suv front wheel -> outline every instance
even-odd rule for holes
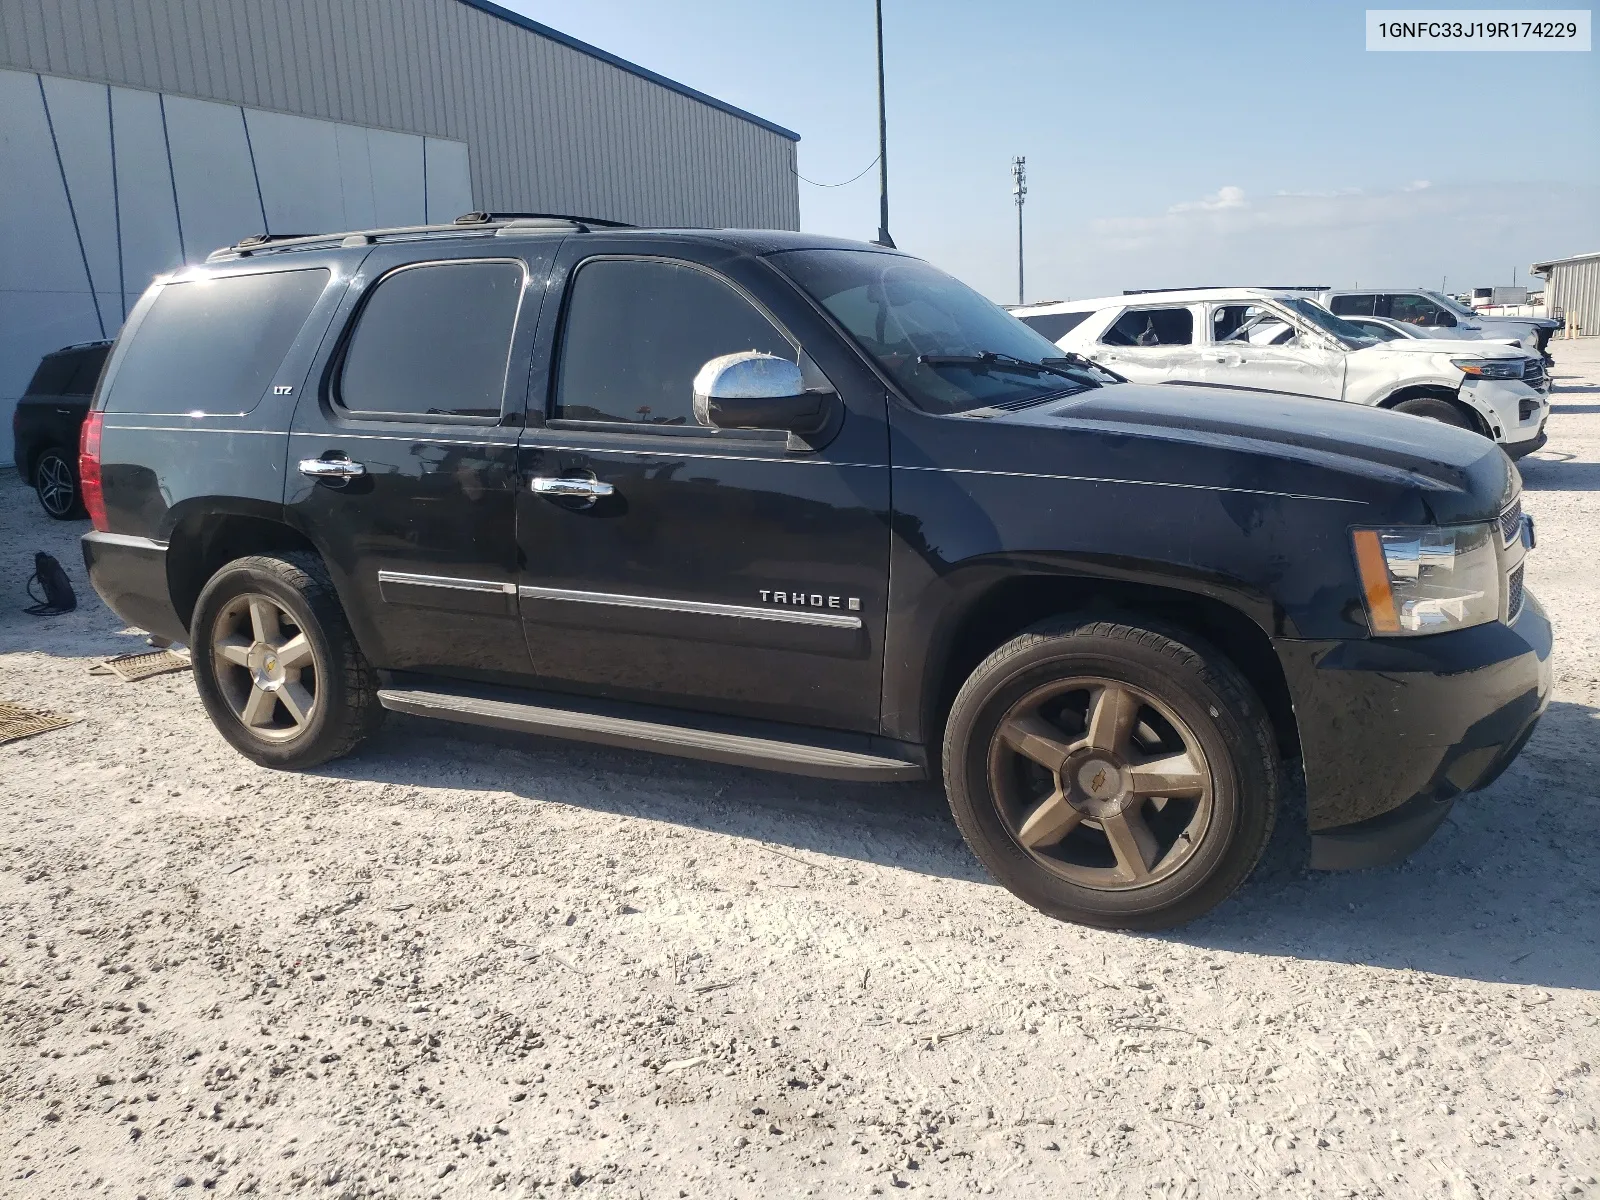
[[[246,757],[266,767],[306,769],[347,753],[376,729],[382,717],[375,674],[357,646],[321,559],[312,553],[291,553],[278,557],[246,557],[229,562],[210,579],[198,599],[191,622],[193,672],[203,705],[222,735]]]
[[[1096,926],[1146,930],[1168,928],[1200,916],[1229,896],[1252,871],[1270,839],[1278,804],[1279,768],[1271,724],[1248,683],[1221,653],[1179,630],[1092,619],[1059,619],[1041,623],[993,652],[970,676],[951,707],[944,744],[944,774],[955,818],[970,847],[991,873],[1020,898],[1053,917]]]

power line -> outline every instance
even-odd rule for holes
[[[828,188],[843,187],[860,179],[875,167],[880,159],[875,157],[864,169],[850,178],[840,183],[823,183],[811,180],[803,175],[797,169],[790,167],[794,174],[803,181],[813,186]]]

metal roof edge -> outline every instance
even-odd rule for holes
[[[1543,274],[1545,270],[1556,265],[1591,259],[1600,258],[1600,251],[1594,251],[1545,260],[1536,260],[1530,267],[1530,271],[1534,273]]]
[[[463,4],[590,56],[653,83],[747,121],[794,142],[802,140],[799,134],[766,119],[612,54],[560,31],[487,0],[456,0]]]

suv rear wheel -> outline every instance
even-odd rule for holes
[[[312,554],[291,553],[280,557],[247,557],[230,562],[214,575],[200,594],[191,622],[193,667],[198,691],[212,721],[234,747],[261,766],[302,770],[346,754],[376,729],[382,718],[375,673],[357,646],[321,559]]]
[[[82,503],[77,470],[76,454],[61,447],[51,446],[41,452],[34,462],[33,479],[36,493],[44,510],[53,518],[60,520],[79,519],[87,515]]]
[[[1090,619],[1060,619],[1039,624],[994,652],[974,671],[958,694],[947,723],[942,762],[953,813],[970,847],[992,874],[1027,903],[1056,918],[1109,928],[1158,929],[1177,925],[1204,914],[1232,893],[1254,869],[1272,833],[1278,801],[1279,769],[1271,725],[1248,683],[1221,653],[1179,630]]]

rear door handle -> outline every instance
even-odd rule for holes
[[[366,469],[364,465],[342,456],[301,460],[297,466],[301,474],[310,478],[342,481],[366,475]]]
[[[612,496],[615,492],[614,486],[607,482],[579,477],[534,477],[530,479],[531,490],[536,494],[555,497],[587,499],[592,501],[599,498]]]
[[[1205,356],[1209,359],[1223,365],[1238,365],[1243,361],[1240,355],[1223,352],[1219,352]]]

